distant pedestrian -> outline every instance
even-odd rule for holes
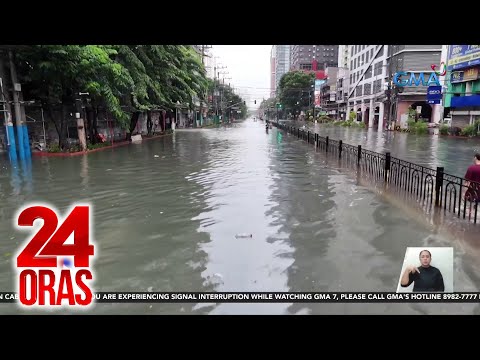
[[[465,201],[476,202],[480,202],[480,185],[479,187],[480,179],[480,153],[476,153],[474,157],[474,164],[469,166],[465,175],[465,187],[463,188],[464,196]]]

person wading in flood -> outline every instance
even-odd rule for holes
[[[430,265],[431,261],[431,253],[427,250],[422,250],[419,255],[421,266],[418,267],[414,265],[407,267],[402,276],[401,281],[401,287],[407,287],[414,283],[413,292],[444,292],[445,289],[444,284],[443,277],[439,269]]]
[[[480,186],[476,183],[480,183],[480,153],[476,153],[474,157],[474,165],[469,166],[464,177],[466,181],[463,190],[463,196],[465,201],[474,202],[480,202]],[[467,206],[467,213],[469,209]],[[466,215],[468,216],[468,212]]]

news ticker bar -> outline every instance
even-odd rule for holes
[[[94,303],[210,303],[214,302],[229,303],[412,303],[480,303],[480,293],[404,293],[382,292],[95,292],[94,297]],[[19,294],[12,292],[0,292],[0,303],[17,303]],[[46,299],[49,294],[45,294]]]

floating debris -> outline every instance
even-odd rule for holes
[[[234,236],[237,238],[251,238],[254,236],[251,234],[238,234]]]

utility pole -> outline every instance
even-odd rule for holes
[[[211,48],[211,46],[207,45],[201,45],[201,62],[203,67],[205,66],[205,62],[204,59],[206,56],[209,57],[205,52],[205,50]],[[203,122],[203,96],[206,94],[201,94],[200,99],[200,126],[202,126]]]
[[[222,122],[224,122],[224,101],[225,83],[225,78],[226,77],[222,76],[222,87],[220,103],[220,108],[222,116]],[[229,73],[227,72],[222,72],[222,75],[226,75]],[[220,73],[219,74],[220,76]]]
[[[83,108],[83,101],[81,97],[84,95],[89,95],[89,93],[83,93],[79,92],[78,94],[77,92],[78,97],[75,99],[76,111],[75,117],[77,122],[77,129],[79,141],[83,151],[87,151],[85,124],[83,116],[84,113]],[[113,143],[113,138],[112,141]]]
[[[219,92],[220,100],[217,95],[217,109],[219,116],[222,109],[223,93],[222,83],[221,85],[220,82],[220,71],[217,70],[220,70],[228,68],[225,66],[221,66],[223,67],[216,67],[216,71],[217,78],[219,85]],[[224,74],[222,71],[222,75]],[[223,118],[222,116],[222,120],[223,122]]]
[[[9,95],[5,88],[6,86],[6,77],[4,63],[3,58],[1,53],[0,55],[0,102],[2,103],[5,129],[6,133],[7,143],[7,150],[11,161],[17,161],[17,153],[15,135],[11,113],[11,109]]]
[[[13,86],[13,97],[15,116],[15,120],[17,129],[18,143],[20,159],[24,160],[23,159],[31,155],[30,149],[30,145],[27,127],[22,117],[22,113],[20,101],[21,84],[18,82],[13,51],[9,49],[8,53],[9,55],[11,78]]]

